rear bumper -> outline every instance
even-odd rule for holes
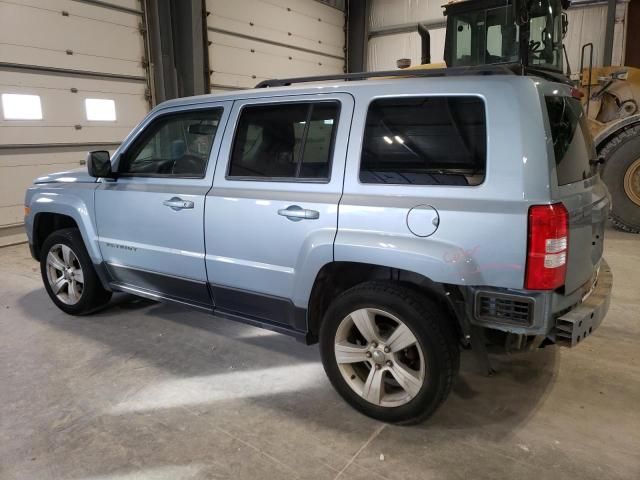
[[[556,318],[555,325],[552,333],[555,337],[555,342],[561,345],[572,347],[577,345],[582,340],[591,334],[602,322],[609,309],[611,294],[613,283],[613,275],[606,261],[602,260],[598,277],[593,289],[586,299],[567,312]]]
[[[598,327],[607,313],[609,306],[613,280],[611,270],[603,258],[600,263],[598,275],[582,287],[568,295],[552,292],[498,289],[489,287],[469,287],[468,315],[472,324],[516,334],[535,336],[544,336],[564,346],[575,346]]]

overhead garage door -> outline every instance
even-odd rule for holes
[[[261,80],[297,76],[338,74],[344,72],[345,20],[343,10],[312,0],[206,0],[207,20],[212,91],[252,87]]]
[[[0,0],[0,244],[20,238],[12,233],[21,230],[10,228],[22,224],[24,190],[34,178],[51,172],[77,168],[84,163],[86,151],[92,149],[104,149],[112,151],[149,110],[146,52],[144,37],[141,33],[143,18],[140,2],[136,0],[83,1],[73,0]]]

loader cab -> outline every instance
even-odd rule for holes
[[[447,22],[444,59],[448,67],[458,67],[502,64],[518,68],[524,73],[529,70],[553,72],[562,75],[563,71],[563,39],[567,25],[566,16],[563,12],[569,5],[569,0],[464,0],[444,5]]]

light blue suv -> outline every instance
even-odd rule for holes
[[[428,70],[414,78],[380,78],[367,81],[308,83],[181,99],[160,104],[135,128],[110,159],[108,152],[90,152],[87,172],[73,171],[41,177],[27,190],[25,221],[33,257],[40,261],[44,286],[56,306],[70,314],[87,314],[107,304],[113,290],[180,304],[293,336],[309,344],[319,341],[323,365],[335,388],[351,405],[368,415],[388,422],[409,423],[428,418],[447,397],[459,366],[459,348],[471,346],[486,363],[486,343],[498,342],[514,352],[555,343],[573,346],[593,332],[608,311],[613,276],[602,257],[604,227],[611,201],[596,169],[597,162],[579,103],[570,87],[539,78],[506,74],[429,76]]]

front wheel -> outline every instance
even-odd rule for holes
[[[46,290],[53,302],[66,313],[73,315],[80,315],[89,313],[105,305],[111,299],[111,293],[103,288],[84,245],[80,232],[73,227],[52,232],[43,243],[40,257],[41,273]]]
[[[349,404],[366,415],[386,422],[407,424],[420,422],[431,416],[449,394],[459,363],[459,351],[451,329],[450,320],[437,305],[410,289],[397,285],[378,282],[370,282],[352,288],[336,299],[326,312],[320,331],[320,343],[323,366],[334,387]]]

